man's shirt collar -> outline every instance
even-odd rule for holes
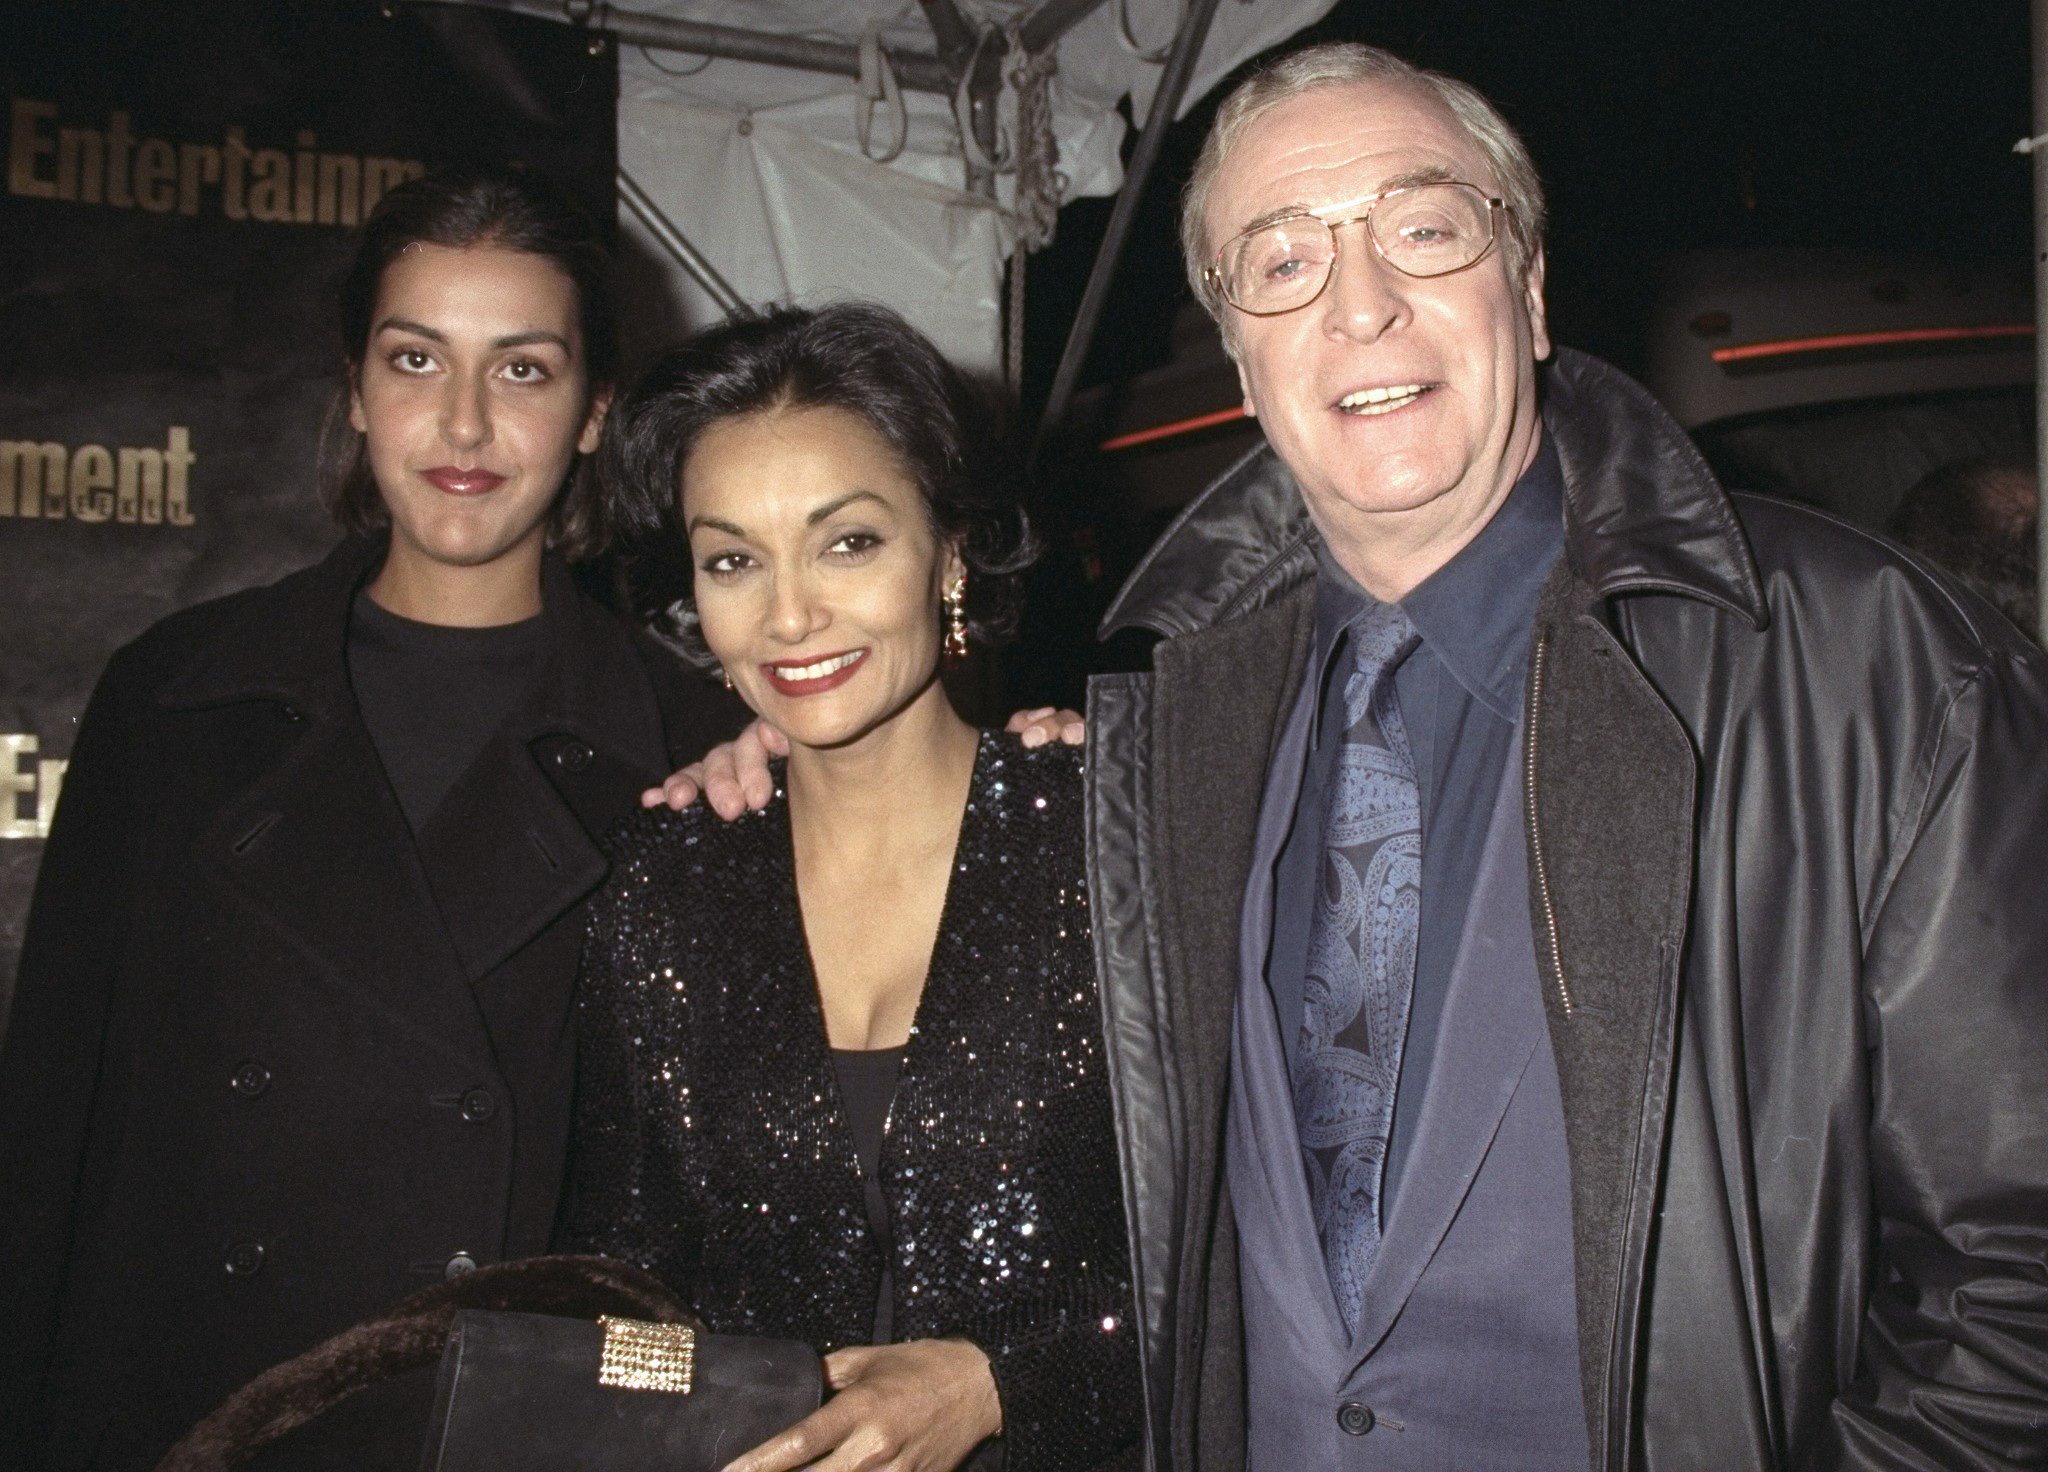
[[[1563,546],[1563,480],[1556,454],[1546,436],[1532,462],[1495,515],[1471,542],[1401,601],[1424,643],[1462,688],[1504,722],[1517,719],[1531,627],[1541,588]],[[1378,604],[1319,542],[1317,612],[1313,659],[1320,689],[1344,631]]]

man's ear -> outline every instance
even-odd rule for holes
[[[1225,345],[1238,376],[1240,384],[1243,410],[1247,418],[1257,418],[1257,408],[1253,398],[1250,382],[1242,360],[1230,347],[1227,335]]]
[[[597,448],[603,427],[613,400],[614,390],[608,386],[594,394],[577,446],[580,453],[588,455]]]
[[[1532,340],[1533,355],[1538,362],[1549,358],[1553,349],[1547,327],[1547,312],[1544,293],[1545,273],[1545,258],[1540,246],[1533,255],[1524,280],[1525,307],[1529,317]]]

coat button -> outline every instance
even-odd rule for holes
[[[1337,1421],[1341,1431],[1353,1436],[1362,1436],[1370,1432],[1376,1423],[1376,1417],[1371,1408],[1359,1402],[1345,1402],[1338,1408]]]
[[[485,1123],[494,1116],[497,1106],[493,1095],[486,1089],[479,1087],[467,1091],[462,1097],[460,1103],[460,1113],[463,1120],[472,1123]]]
[[[244,1098],[253,1099],[261,1097],[271,1086],[273,1076],[270,1070],[259,1062],[251,1060],[243,1063],[236,1069],[231,1079],[231,1086],[236,1093]]]
[[[287,725],[295,725],[304,722],[304,717],[297,707],[289,703],[282,703],[277,708],[277,713],[280,720]]]
[[[224,1270],[228,1276],[242,1278],[251,1277],[261,1271],[265,1258],[265,1248],[258,1242],[240,1242],[231,1245],[227,1250],[224,1262]]]
[[[457,1252],[448,1261],[443,1271],[445,1279],[451,1281],[475,1271],[478,1265],[474,1257],[466,1252]]]
[[[580,741],[571,740],[558,749],[555,760],[558,766],[564,770],[572,773],[584,771],[593,760],[594,753],[588,745]]]

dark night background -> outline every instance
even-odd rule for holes
[[[1656,260],[1680,249],[1728,246],[1841,246],[1984,256],[2027,251],[2032,227],[2029,163],[2010,146],[2030,131],[2029,14],[2020,0],[1872,0],[1868,4],[1678,0],[1649,4],[1479,0],[1342,0],[1326,19],[1285,43],[1361,39],[1473,83],[1494,100],[1529,141],[1550,196],[1549,291],[1553,337],[1635,368]],[[1154,176],[1081,383],[1086,386],[1162,364],[1173,312],[1186,301],[1174,240],[1176,198],[1226,83],[1176,126]],[[1026,404],[1042,401],[1111,204],[1088,199],[1062,211],[1058,241],[1031,263]]]

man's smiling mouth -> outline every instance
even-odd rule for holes
[[[1356,391],[1338,400],[1336,406],[1340,411],[1357,416],[1365,416],[1389,413],[1415,402],[1437,386],[1429,382],[1368,388]]]

